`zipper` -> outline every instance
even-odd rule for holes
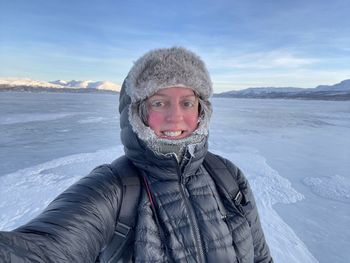
[[[180,192],[185,203],[185,206],[189,214],[190,226],[192,227],[193,231],[191,231],[193,240],[195,241],[195,245],[197,252],[199,256],[198,258],[199,262],[206,262],[205,259],[203,245],[199,229],[197,220],[196,219],[195,213],[189,199],[189,193],[183,181],[183,178],[180,169],[179,165],[177,163],[177,172],[179,176],[179,178]]]

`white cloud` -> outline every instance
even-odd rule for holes
[[[272,66],[294,67],[298,67],[306,65],[314,64],[317,61],[313,59],[312,59],[297,57],[291,54],[283,54],[285,55],[274,57],[276,58],[272,58],[271,63]]]
[[[313,65],[319,62],[318,59],[300,56],[286,51],[271,51],[269,52],[262,52],[239,54],[230,54],[230,52],[214,53],[207,56],[208,60],[207,65],[212,69],[224,70],[251,69],[266,69],[297,68],[301,68],[309,65]]]

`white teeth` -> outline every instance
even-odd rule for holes
[[[169,137],[174,137],[178,136],[182,134],[182,131],[164,131],[163,134]]]

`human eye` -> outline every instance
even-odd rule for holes
[[[192,108],[196,106],[196,100],[194,99],[187,99],[182,102],[183,107],[188,108]]]
[[[184,106],[189,108],[194,106],[194,103],[191,101],[184,101],[183,104]]]
[[[151,106],[154,107],[160,107],[164,105],[165,104],[161,101],[157,100],[153,101],[152,100]]]
[[[151,107],[158,108],[162,107],[166,104],[162,101],[158,100],[155,100],[151,102],[150,105]]]

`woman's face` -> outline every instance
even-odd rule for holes
[[[148,115],[148,124],[158,137],[169,139],[180,139],[188,137],[198,127],[199,107],[199,102],[192,89],[180,87],[163,88],[147,99]]]

